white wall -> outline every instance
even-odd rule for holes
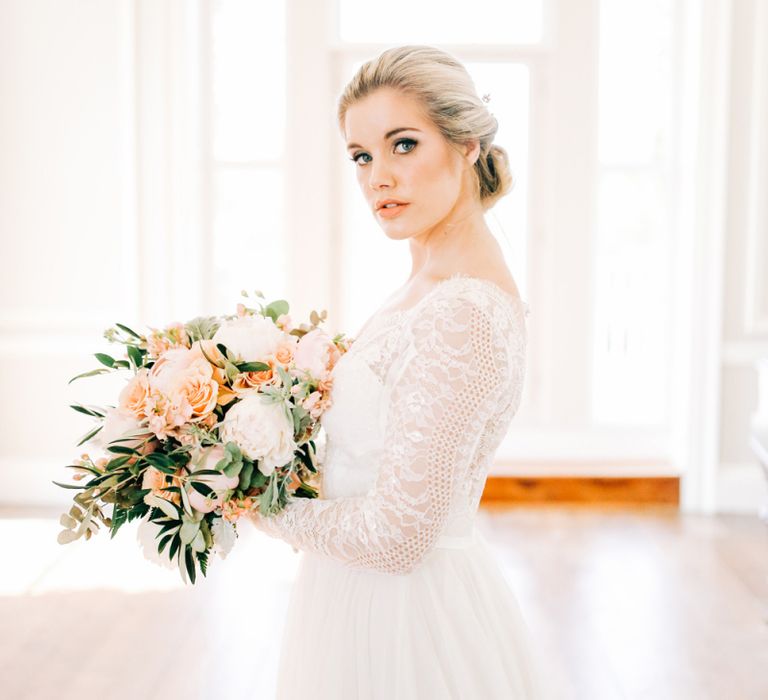
[[[86,354],[96,351],[101,330],[131,312],[134,292],[133,250],[130,238],[132,162],[127,149],[132,131],[130,49],[130,18],[126,3],[100,1],[4,0],[0,5],[0,231],[4,261],[0,284],[0,387],[5,398],[0,421],[0,499],[4,501],[53,501],[67,495],[49,481],[71,473],[61,467],[79,453],[72,439],[88,428],[67,405],[77,397],[87,401],[88,387],[66,386],[69,378],[83,371]]]

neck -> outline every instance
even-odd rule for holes
[[[462,267],[473,250],[480,249],[482,244],[494,238],[485,221],[483,209],[477,203],[473,202],[452,210],[450,214],[438,223],[421,233],[413,236],[409,239],[412,264],[410,279],[416,276],[440,278],[451,274]]]

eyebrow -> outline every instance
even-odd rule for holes
[[[422,131],[418,129],[413,127],[400,127],[390,131],[385,134],[385,140],[400,132],[409,130],[416,131]],[[358,144],[354,143],[350,143],[347,145],[347,149],[356,148],[363,148]]]

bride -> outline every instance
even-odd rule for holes
[[[491,460],[518,407],[525,375],[526,309],[497,244],[484,219],[484,212],[513,187],[506,152],[492,142],[498,127],[461,62],[434,47],[414,45],[391,48],[362,66],[346,87],[338,103],[338,121],[365,201],[388,238],[409,241],[412,263],[410,278],[373,314],[333,369],[333,404],[321,418],[327,437],[320,499],[294,499],[277,516],[250,515],[257,528],[302,550],[282,638],[277,698],[295,700],[415,700],[451,698],[478,700],[545,697],[539,662],[516,599],[484,537],[475,529],[475,518]]]

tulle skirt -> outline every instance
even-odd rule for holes
[[[442,537],[413,571],[402,575],[350,569],[332,558],[310,552],[301,552],[282,635],[276,700],[437,700],[441,699],[484,700],[542,699],[552,697],[543,684],[541,657],[531,645],[530,633],[514,594],[483,535],[476,529],[471,537]]]

